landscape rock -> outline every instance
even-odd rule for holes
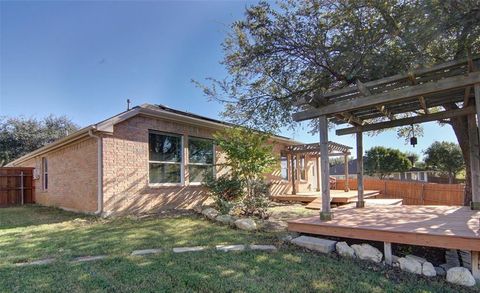
[[[202,213],[203,207],[200,205],[195,205],[197,206],[193,207],[193,210],[198,213]]]
[[[200,246],[196,246],[192,247],[177,247],[173,248],[173,252],[176,253],[193,252],[202,251],[206,249],[206,247]]]
[[[162,249],[145,249],[141,250],[134,250],[131,254],[131,255],[136,256],[146,255],[150,254],[154,254],[162,252]]]
[[[275,251],[278,249],[273,245],[255,245],[253,244],[249,246],[251,250],[270,251]]]
[[[422,264],[417,260],[413,258],[409,258],[404,257],[400,258],[399,257],[398,261],[400,265],[401,270],[412,273],[417,274],[422,274]]]
[[[354,249],[349,246],[346,242],[337,242],[336,245],[336,250],[337,252],[340,256],[353,258],[355,257],[355,253]]]
[[[434,267],[431,263],[427,261],[422,264],[422,273],[424,276],[431,277],[436,276],[436,271]]]
[[[405,258],[410,259],[416,260],[417,261],[422,264],[428,261],[424,258],[418,256],[412,255],[406,255]]]
[[[234,221],[235,223],[235,218],[229,215],[220,215],[215,218],[216,221],[227,225],[233,225]]]
[[[376,248],[368,244],[366,244],[356,245],[356,244],[351,246],[355,252],[355,254],[359,259],[371,261],[376,263],[380,263],[382,260],[383,254]]]
[[[463,267],[453,267],[448,270],[446,276],[446,280],[451,283],[464,286],[474,286],[475,284],[475,280],[470,271],[467,269]]]
[[[445,272],[449,270],[451,268],[456,266],[452,266],[451,264],[443,263],[445,264],[438,265],[445,270]]]
[[[444,268],[440,267],[435,267],[436,274],[439,276],[445,276],[446,274],[446,272]]]
[[[77,263],[84,262],[94,261],[104,259],[108,256],[104,255],[98,255],[96,256],[88,256],[78,257],[73,260],[73,262]]]
[[[234,223],[237,228],[242,230],[253,231],[257,229],[257,226],[254,220],[250,218],[245,218],[243,219],[239,219],[234,222]]]
[[[202,211],[202,214],[206,217],[211,220],[214,220],[219,214],[219,212],[215,209],[211,208],[207,208]]]
[[[245,250],[245,246],[243,245],[216,245],[216,250],[221,251],[227,252],[232,251],[241,251]]]
[[[295,232],[291,232],[286,234],[280,235],[279,236],[279,240],[286,242],[290,242],[295,238],[299,237],[300,235],[299,233]]]
[[[49,264],[54,262],[56,260],[53,258],[47,258],[45,259],[41,259],[29,262],[20,263],[14,264],[17,266],[21,266],[38,265],[44,265]]]
[[[305,236],[301,236],[299,237],[294,239],[290,242],[299,246],[324,253],[329,253],[334,251],[335,247],[336,241],[325,239],[315,237]]]

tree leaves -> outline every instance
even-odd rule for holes
[[[64,116],[57,117],[53,115],[49,115],[42,120],[38,120],[34,118],[16,117],[0,117],[0,167],[26,154],[76,131],[78,128],[68,117]]]

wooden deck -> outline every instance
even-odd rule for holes
[[[402,205],[403,201],[403,199],[392,199],[390,198],[386,199],[372,198],[368,198],[364,200],[366,206],[381,205]],[[321,205],[322,201],[321,198],[316,198],[315,200],[309,203],[304,207],[310,209],[315,209],[319,210],[322,206]],[[352,202],[347,205],[350,207],[354,207],[355,203],[356,202]]]
[[[474,211],[464,206],[413,206],[367,206],[363,208],[355,208],[348,206],[341,207],[334,209],[334,220],[323,222],[317,216],[288,221],[288,230],[297,232],[322,235],[405,244],[476,251],[480,251],[480,211]]]
[[[298,202],[309,203],[313,201],[318,198],[321,198],[321,192],[302,192],[295,195],[279,195],[269,197],[273,200],[280,201],[291,201]],[[333,204],[344,204],[354,202],[357,200],[358,194],[357,190],[353,190],[346,192],[342,190],[330,190],[331,202]],[[364,198],[371,198],[376,196],[380,194],[380,190],[364,190]]]

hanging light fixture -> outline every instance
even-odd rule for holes
[[[411,134],[412,132],[412,137],[410,139],[410,143],[414,148],[417,143],[417,137],[415,137],[415,131],[413,123],[411,126],[412,127]]]

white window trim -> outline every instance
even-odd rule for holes
[[[180,137],[181,141],[181,162],[173,162],[155,161],[151,161],[149,156],[148,158],[147,165],[148,175],[147,173],[148,183],[148,187],[154,188],[165,187],[180,187],[185,186],[185,163],[184,140],[184,135],[180,134],[164,132],[151,129],[153,130],[148,130],[148,136],[150,133],[169,136],[173,136]],[[150,163],[171,164],[180,164],[180,177],[181,181],[177,183],[150,183]],[[148,144],[151,142],[149,140]],[[150,156],[150,154],[147,155]]]
[[[190,148],[189,150],[190,141],[193,137],[193,139],[207,140],[212,141],[213,155],[213,163],[211,164],[197,163],[190,163],[190,158],[188,158],[188,164],[185,164],[187,168],[191,165],[204,166],[209,166],[211,165],[213,169],[213,176],[215,179],[217,174],[216,167],[216,146],[213,139],[200,137],[190,136],[188,138],[188,146],[187,148],[188,152],[188,156],[190,156]],[[192,182],[190,179],[190,172],[189,174],[189,180],[188,185],[191,186],[199,186],[204,185],[204,182]]]

